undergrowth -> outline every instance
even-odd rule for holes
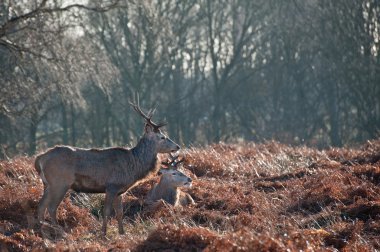
[[[36,222],[36,210],[43,188],[41,181],[33,168],[34,157],[20,157],[0,162],[0,251],[60,250],[69,251],[102,251],[107,250],[124,251],[128,249],[135,251],[332,251],[372,251],[380,249],[380,140],[368,142],[359,148],[332,148],[324,151],[306,147],[292,147],[274,142],[259,144],[250,143],[238,144],[216,144],[202,148],[189,148],[182,153],[186,159],[182,170],[193,179],[193,187],[187,190],[195,200],[197,205],[175,208],[165,204],[151,211],[143,206],[143,198],[158,178],[147,181],[124,195],[124,227],[127,235],[118,235],[116,221],[112,220],[106,237],[102,237],[100,231],[102,219],[103,195],[92,195],[68,193],[58,209],[58,221],[61,226],[54,226],[46,222],[42,224]]]

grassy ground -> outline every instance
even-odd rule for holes
[[[110,249],[117,251],[133,250],[138,251],[200,251],[336,251],[371,251],[380,250],[380,139],[354,149],[343,148],[320,151],[316,149],[304,147],[291,147],[273,142],[262,144],[249,143],[232,145],[220,144],[185,150],[186,159],[184,170],[194,181],[192,189],[186,189],[194,198],[196,205],[182,208],[162,206],[154,211],[145,209],[140,203],[157,178],[148,181],[124,195],[125,213],[124,225],[127,235],[118,235],[116,221],[112,219],[106,239],[100,235],[102,195],[83,195],[78,198],[69,193],[58,209],[58,219],[62,227],[55,227],[48,224],[36,225],[36,208],[42,193],[42,184],[33,167],[34,158],[22,157],[0,162],[0,251],[60,250],[71,251],[102,251]]]

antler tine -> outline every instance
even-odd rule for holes
[[[139,105],[137,105],[131,102],[129,102],[132,107],[133,107],[135,111],[139,113],[144,119],[149,120],[150,118],[140,109]]]
[[[156,110],[156,106],[155,108],[151,109],[148,113],[147,117],[151,119]]]
[[[129,103],[134,109],[137,112],[146,120],[146,123],[152,126],[156,129],[158,129],[163,126],[167,124],[165,123],[163,123],[157,124],[153,122],[152,121],[151,119],[156,109],[157,108],[151,109],[148,113],[148,115],[145,114],[140,107],[139,103],[139,99],[137,96],[137,104],[133,103],[134,102],[129,101]]]
[[[170,154],[170,159],[169,157],[170,161],[166,163],[168,164],[168,165],[173,168],[175,169],[179,168],[177,167],[181,162],[182,164],[185,160],[185,159],[183,156],[181,160],[177,161],[176,160],[178,159],[179,155],[177,155],[173,156],[170,152],[169,156]]]
[[[172,153],[169,153],[170,157],[170,163],[172,163],[176,161],[176,159],[180,156],[178,155],[173,156]]]
[[[177,165],[184,162],[185,160],[185,158],[183,156],[182,159],[178,161],[177,160]]]
[[[178,168],[178,165],[184,162],[185,159],[183,157],[182,159],[178,161],[173,161],[175,162],[171,165],[173,166],[177,168]]]

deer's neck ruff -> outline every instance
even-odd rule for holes
[[[169,204],[174,205],[178,197],[179,189],[170,185],[161,178],[160,182],[156,185],[155,189],[152,195],[152,200],[155,201],[162,199],[169,203]]]
[[[176,202],[180,191],[177,187],[171,185],[171,184],[164,180],[166,179],[162,177],[159,182],[159,183],[155,185],[148,195],[148,201],[153,202],[163,199],[164,200],[170,204],[175,205]]]
[[[157,154],[155,143],[154,141],[148,139],[143,137],[138,143],[137,146],[132,149],[133,156],[137,165],[135,166],[139,168],[136,172],[137,178],[135,179],[141,179],[145,177],[150,173],[157,173],[159,169]]]

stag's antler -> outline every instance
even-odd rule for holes
[[[162,123],[158,124],[154,123],[151,119],[156,109],[157,108],[151,109],[149,111],[147,116],[141,109],[139,103],[139,98],[137,95],[137,104],[133,103],[134,102],[129,101],[129,103],[134,109],[137,113],[138,113],[145,119],[146,123],[147,124],[153,127],[155,131],[158,131],[160,127],[162,127],[166,125],[166,123]]]
[[[169,161],[165,162],[162,162],[162,164],[163,164],[169,167],[169,168],[176,169],[177,169],[179,164],[184,162],[185,160],[185,159],[183,156],[182,159],[177,161],[177,160],[179,156],[180,155],[177,155],[173,156],[170,152],[169,156],[170,155]]]

